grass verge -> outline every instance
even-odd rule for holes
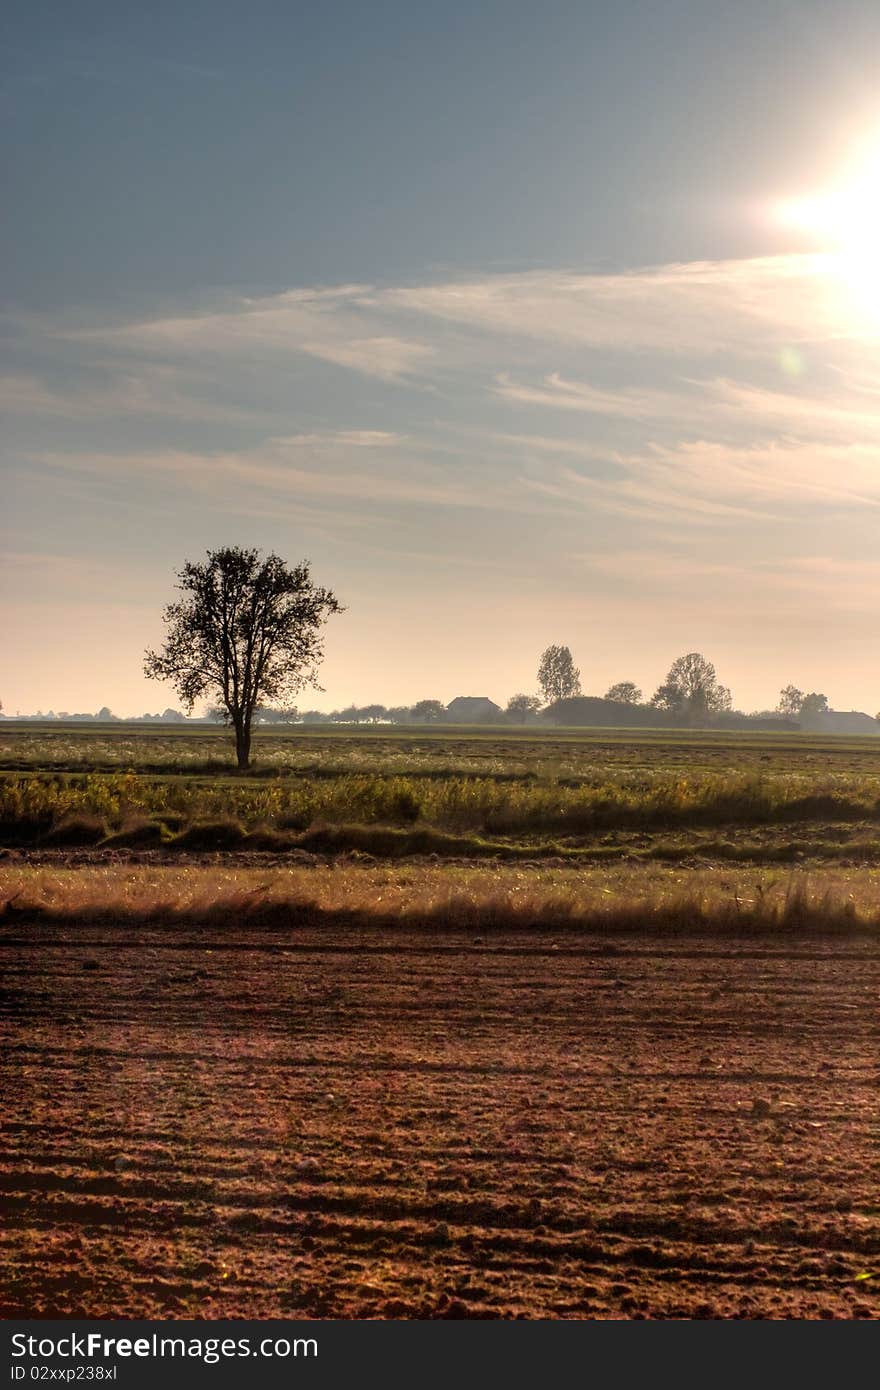
[[[405,868],[336,864],[260,871],[198,866],[171,868],[119,866],[62,870],[8,865],[0,869],[0,907],[5,937],[21,922],[111,922],[121,927],[134,923],[240,926],[252,922],[285,931],[306,923],[482,930],[567,930],[602,933],[721,934],[792,933],[867,935],[880,946],[879,874],[873,870],[768,876],[718,871],[679,872],[657,867],[588,870],[457,866]]]

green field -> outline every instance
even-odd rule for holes
[[[251,774],[237,773],[228,732],[221,728],[144,730],[143,726],[5,726],[0,737],[0,844],[23,849],[93,847],[179,851],[309,852],[327,857],[355,851],[383,858],[438,856],[442,859],[556,859],[566,862],[651,859],[663,862],[873,862],[880,859],[880,751],[873,740],[796,735],[666,731],[459,729],[290,730],[257,733]]]

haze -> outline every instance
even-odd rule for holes
[[[532,692],[539,654],[550,642],[569,644],[590,694],[627,679],[651,692],[681,652],[705,651],[740,709],[770,708],[789,680],[843,709],[880,707],[876,617],[880,418],[880,280],[862,230],[877,208],[870,153],[880,148],[880,12],[866,3],[568,3],[402,4],[139,6],[118,3],[8,6],[3,24],[4,222],[2,233],[4,710],[160,709],[177,698],[142,679],[142,650],[158,641],[177,566],[219,544],[255,545],[311,566],[348,609],[328,627],[321,694],[304,694],[304,707]]]

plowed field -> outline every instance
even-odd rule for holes
[[[874,1316],[880,1309],[880,951],[860,940],[599,938],[573,934],[443,932],[62,925],[23,921],[4,924],[3,1037],[6,1109],[0,1177],[5,1215],[3,1310],[8,1317],[409,1317]]]

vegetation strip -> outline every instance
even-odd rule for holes
[[[20,921],[108,921],[120,925],[143,920],[234,925],[244,920],[291,929],[314,922],[347,926],[534,930],[538,928],[603,932],[656,931],[669,934],[719,932],[794,932],[861,933],[873,939],[880,926],[876,872],[827,871],[813,876],[794,874],[765,879],[743,871],[725,878],[712,870],[684,872],[650,866],[587,870],[501,867],[493,869],[420,866],[410,870],[354,865],[337,865],[269,871],[190,867],[175,869],[110,866],[99,869],[50,869],[12,865],[0,867],[3,927],[10,930]]]

